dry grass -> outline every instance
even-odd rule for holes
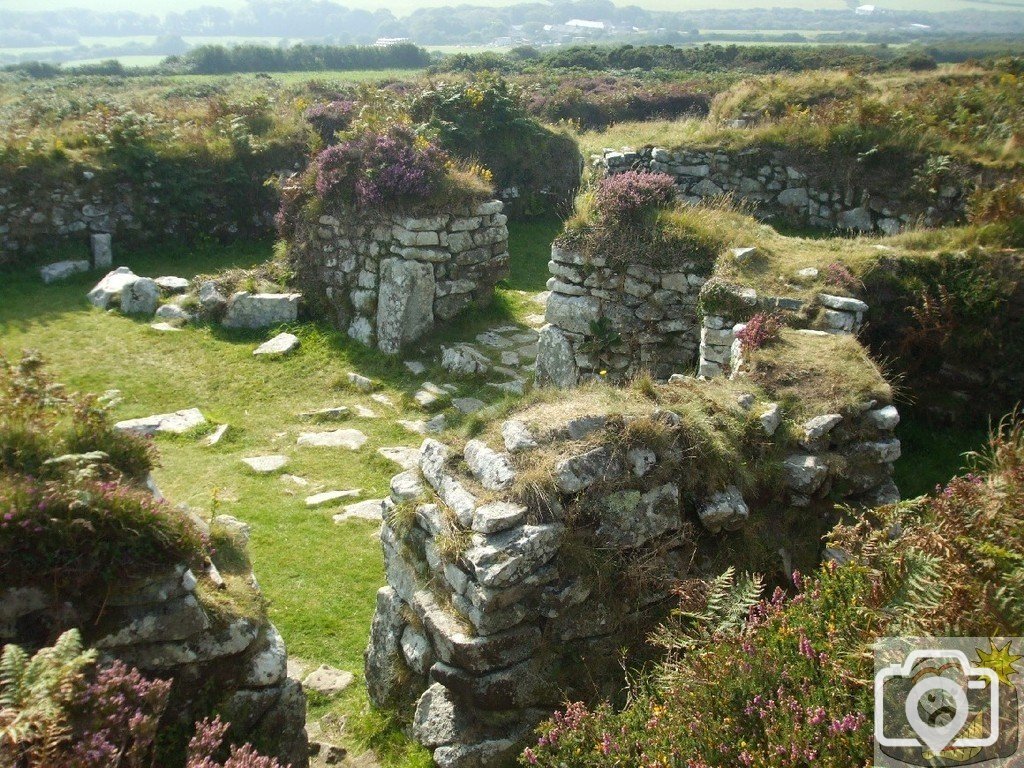
[[[891,403],[893,397],[892,388],[856,338],[848,335],[819,335],[784,329],[778,342],[750,353],[745,364],[749,369],[751,379],[787,406],[787,414],[794,418],[807,418],[827,413],[850,413],[867,401],[874,400],[881,404]]]

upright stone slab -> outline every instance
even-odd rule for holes
[[[433,267],[429,264],[393,258],[383,260],[380,265],[380,284],[377,315],[378,348],[386,354],[397,354],[402,346],[416,340],[432,328],[434,322],[433,305],[436,286]]]
[[[94,233],[90,237],[92,256],[93,268],[98,269],[108,269],[112,264],[112,235],[109,233]]]

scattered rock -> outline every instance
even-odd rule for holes
[[[481,400],[474,398],[454,398],[452,402],[455,408],[462,413],[467,415],[475,413],[483,409],[486,405]]]
[[[40,275],[44,284],[49,284],[67,279],[75,274],[89,271],[90,267],[89,261],[85,260],[67,260],[49,264],[40,269]]]
[[[528,427],[522,422],[514,420],[508,420],[502,426],[501,432],[507,450],[513,454],[534,449],[538,444]]]
[[[202,441],[204,445],[211,447],[220,443],[227,433],[229,429],[229,424],[223,424],[218,426],[215,430]]]
[[[120,294],[120,308],[125,314],[151,316],[156,312],[160,298],[160,291],[155,282],[150,278],[140,277],[124,286]]]
[[[177,325],[166,322],[158,322],[150,325],[150,328],[159,332],[181,332],[183,329]]]
[[[223,327],[237,329],[260,329],[297,321],[298,306],[301,295],[297,293],[261,293],[253,294],[244,291],[233,294],[228,301],[226,313],[222,321]],[[202,293],[200,299],[202,303]]]
[[[189,408],[170,413],[122,421],[115,423],[115,428],[145,436],[151,436],[159,432],[177,434],[181,434],[207,423],[205,418],[197,408]]]
[[[349,519],[356,518],[379,522],[382,518],[383,506],[383,499],[377,499],[375,500],[369,500],[348,505],[344,507],[342,512],[333,517],[334,523],[339,523]]]
[[[187,292],[190,286],[190,282],[184,278],[173,276],[161,276],[153,279],[157,286],[164,292],[170,294],[178,294]]]
[[[378,449],[378,453],[385,458],[396,463],[404,470],[409,470],[419,467],[420,453],[418,449],[409,447],[399,446],[397,447],[382,447]]]
[[[773,436],[778,428],[781,424],[782,416],[782,411],[779,403],[770,403],[759,417],[759,421],[763,430],[768,437]]]
[[[253,353],[254,356],[279,356],[288,354],[300,346],[300,341],[297,336],[290,333],[281,333],[256,348]]]
[[[118,298],[125,287],[129,285],[139,278],[127,267],[121,266],[105,275],[89,293],[87,297],[89,302],[100,309],[107,309],[112,301]]]
[[[347,376],[347,381],[352,387],[361,392],[367,393],[371,392],[375,389],[376,385],[373,380],[358,373],[353,372],[349,372]]]
[[[351,489],[349,490],[342,490],[328,491],[312,495],[305,498],[305,503],[308,508],[314,508],[333,503],[342,499],[356,497],[362,493],[362,489]]]
[[[269,456],[249,457],[243,458],[242,462],[248,466],[255,472],[259,474],[267,474],[279,471],[288,463],[288,457],[283,455],[267,455]]]
[[[378,414],[370,408],[361,404],[355,404],[354,409],[357,417],[365,419],[374,419],[379,418]]]
[[[155,312],[156,317],[172,325],[184,325],[192,320],[192,315],[181,307],[175,304],[165,304],[158,307]]]
[[[296,445],[309,447],[340,448],[351,450],[359,450],[368,440],[367,436],[359,430],[351,429],[341,429],[327,432],[312,432],[300,433]]]
[[[204,311],[209,315],[216,316],[222,313],[226,309],[228,300],[219,290],[215,281],[207,280],[200,285],[198,294],[200,305]]]
[[[346,689],[355,679],[352,673],[334,668],[327,665],[322,665],[306,677],[302,682],[304,688],[329,696],[337,695]]]
[[[418,376],[426,371],[426,367],[423,363],[416,361],[405,361],[404,364],[407,369],[414,375]]]

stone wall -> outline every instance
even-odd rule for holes
[[[733,288],[734,299],[746,308],[745,316],[758,311],[772,311],[778,313],[802,312],[805,319],[810,319],[812,327],[804,330],[812,333],[854,335],[862,328],[868,305],[858,299],[822,293],[818,294],[812,306],[798,299],[774,297],[761,297],[751,288]],[[747,325],[726,313],[705,314],[701,319],[700,340],[697,375],[706,378],[724,375],[735,375],[742,364],[742,344],[738,335]]]
[[[289,251],[298,282],[308,305],[358,341],[392,355],[433,328],[435,322],[449,320],[470,306],[489,303],[495,284],[509,273],[508,234],[502,202],[493,199],[470,208],[433,215],[387,214],[340,209],[323,213],[316,221],[299,223]]]
[[[822,228],[894,234],[911,225],[939,226],[964,220],[967,199],[975,184],[968,178],[951,176],[934,192],[914,193],[915,184],[911,175],[901,179],[886,178],[883,174],[853,173],[842,169],[831,159],[824,157],[796,157],[776,150],[755,148],[738,151],[719,149],[698,150],[647,148],[606,151],[595,159],[596,164],[610,174],[639,169],[668,173],[675,178],[682,199],[693,202],[728,194],[753,205],[755,214],[759,218]]]
[[[33,646],[41,638],[53,637],[55,630],[79,627],[87,644],[100,652],[101,661],[118,659],[151,677],[174,680],[168,714],[173,722],[189,729],[197,718],[208,716],[212,703],[232,725],[231,738],[234,742],[255,741],[293,768],[304,768],[309,760],[305,726],[306,704],[301,685],[286,675],[287,651],[279,632],[264,616],[233,615],[211,610],[197,594],[198,578],[184,563],[151,576],[115,584],[97,614],[95,604],[86,600],[55,603],[50,591],[32,586],[0,588],[0,642]],[[239,547],[245,547],[249,529],[234,518],[220,517],[214,523],[233,534]],[[251,600],[259,603],[259,587],[251,573],[246,588],[253,593]]]
[[[298,161],[299,154],[253,158],[249,168],[196,168],[193,160],[186,166],[167,161],[133,179],[118,171],[69,166],[39,172],[36,168],[0,169],[0,264],[37,261],[52,246],[80,245],[83,254],[88,252],[90,233],[111,233],[116,244],[134,245],[199,238],[231,239],[237,236],[264,237],[274,233],[273,217],[279,207],[279,194],[263,182],[278,172],[280,161]]]
[[[677,264],[670,273],[635,264],[621,268],[610,264],[601,257],[589,258],[555,244],[548,267],[553,276],[548,282],[549,296],[546,307],[547,326],[540,332],[537,378],[539,385],[574,386],[578,381],[603,375],[613,380],[623,380],[644,369],[661,379],[694,366],[700,335],[697,307],[699,292],[708,278],[707,267],[695,264]]]
[[[746,319],[759,311],[793,315],[796,324],[827,333],[856,334],[860,329],[869,306],[857,299],[821,293],[812,301],[792,297],[760,295],[753,289],[708,278],[709,265],[686,263],[674,265],[672,272],[660,271],[638,264],[619,269],[601,257],[587,257],[555,243],[552,250],[544,326],[539,334],[536,385],[569,388],[590,380],[600,379],[621,382],[643,372],[663,381],[676,374],[695,374],[707,378],[730,374],[740,362],[737,335]],[[754,256],[754,248],[734,248],[719,258],[744,259]]]
[[[388,586],[380,590],[366,657],[367,686],[375,705],[413,710],[412,734],[443,768],[497,765],[526,745],[531,727],[566,700],[591,700],[622,692],[619,648],[638,648],[669,606],[672,587],[692,570],[709,577],[719,571],[723,538],[761,518],[762,542],[765,552],[783,551],[780,571],[792,571],[786,548],[816,547],[833,501],[873,503],[899,497],[890,475],[900,447],[892,432],[899,419],[895,408],[866,402],[853,413],[821,415],[780,429],[787,415],[779,404],[741,395],[729,412],[749,419],[768,444],[778,441],[784,467],[772,501],[762,493],[745,499],[741,481],[710,489],[693,479],[707,476],[683,437],[690,426],[678,412],[650,404],[625,416],[599,410],[561,422],[528,410],[502,424],[500,433],[455,446],[428,439],[422,444],[419,467],[394,477],[381,532]],[[739,539],[729,537],[727,547],[734,553]],[[780,520],[796,520],[787,530]]]

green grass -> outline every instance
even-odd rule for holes
[[[377,589],[385,583],[375,524],[355,521],[338,526],[330,518],[337,508],[306,509],[303,497],[320,490],[362,488],[362,498],[382,498],[397,467],[376,454],[378,446],[417,445],[421,439],[398,426],[394,420],[425,418],[407,398],[423,380],[446,381],[436,364],[437,346],[543,310],[531,297],[544,288],[551,241],[562,225],[552,220],[515,224],[510,228],[511,275],[489,307],[457,318],[406,355],[429,364],[425,376],[412,378],[398,360],[388,360],[357,345],[341,333],[307,322],[290,328],[303,340],[300,350],[288,359],[274,361],[253,359],[251,349],[274,332],[242,333],[201,325],[165,335],[149,329],[149,323],[91,309],[84,297],[98,275],[81,275],[61,285],[43,286],[33,271],[0,272],[0,352],[13,357],[26,347],[41,350],[55,378],[77,389],[98,392],[120,388],[124,398],[113,414],[122,419],[196,406],[213,422],[231,424],[227,438],[215,448],[203,447],[193,436],[157,439],[161,462],[154,475],[167,498],[211,514],[234,514],[253,525],[250,553],[273,620],[285,637],[290,654],[314,664],[328,663],[356,673],[359,678]],[[329,722],[348,722],[343,742],[352,749],[373,747],[385,764],[410,768],[426,764],[423,751],[410,746],[384,716],[369,711],[361,681],[339,700],[312,702],[311,713]],[[948,478],[957,465],[957,454],[980,444],[979,433],[933,432],[909,419],[900,429],[905,457],[898,465],[898,479],[906,495],[915,495]],[[116,261],[146,275],[174,274],[186,277],[230,267],[249,267],[271,256],[272,243],[260,242],[229,246],[167,247],[134,253],[116,252]],[[351,419],[342,425],[363,430],[370,439],[361,451],[351,452],[295,447],[298,431],[332,427],[307,425],[296,417],[298,412],[336,405],[367,405],[383,417],[375,420]],[[299,489],[274,476],[255,476],[240,461],[241,457],[278,452],[291,457],[286,472],[309,479],[311,486]],[[393,411],[337,383],[354,370],[374,378],[398,406]],[[511,403],[483,382],[459,382],[459,394],[506,406]],[[84,256],[84,248],[69,248],[49,257]]]
[[[398,467],[375,453],[380,446],[418,445],[422,439],[398,426],[395,420],[425,418],[408,400],[423,379],[444,382],[443,372],[433,364],[424,377],[413,378],[398,360],[384,359],[333,330],[306,322],[291,328],[303,341],[299,352],[284,360],[253,359],[252,348],[275,332],[229,332],[218,327],[196,326],[175,334],[154,332],[147,322],[93,309],[84,298],[99,275],[82,275],[60,285],[44,286],[32,270],[0,272],[0,352],[12,357],[29,348],[41,351],[53,376],[74,389],[97,392],[117,388],[124,396],[113,417],[124,419],[196,406],[213,422],[231,424],[227,437],[215,448],[204,447],[194,436],[158,438],[159,464],[154,474],[162,492],[175,503],[187,504],[207,515],[230,513],[253,525],[250,553],[273,620],[285,638],[290,654],[315,664],[327,663],[360,674],[377,589],[385,584],[376,524],[354,520],[338,526],[331,518],[340,508],[306,509],[304,497],[320,490],[362,488],[361,498],[383,498]],[[470,337],[483,330],[541,310],[529,297],[544,287],[549,245],[558,224],[536,223],[513,229],[513,288],[501,288],[489,308],[465,315],[416,347],[405,359],[434,360],[439,343]],[[251,266],[271,257],[271,242],[230,246],[168,247],[130,254],[118,250],[114,260],[144,275],[172,274],[188,277],[225,268]],[[382,416],[378,419],[352,418],[340,426],[359,428],[370,441],[358,452],[296,447],[299,431],[335,428],[299,421],[297,413],[329,406],[364,404]],[[363,724],[358,742],[375,746],[387,763],[410,766],[423,764],[421,751],[407,749],[380,718],[366,712],[365,692],[332,705]],[[241,457],[281,452],[291,458],[284,471],[307,479],[312,485],[301,489],[274,476],[255,476],[241,462]],[[350,370],[375,378],[398,407],[391,409],[338,384]],[[506,396],[480,382],[458,382],[459,394],[498,404]],[[84,255],[84,249],[70,248],[48,255],[53,259]]]

